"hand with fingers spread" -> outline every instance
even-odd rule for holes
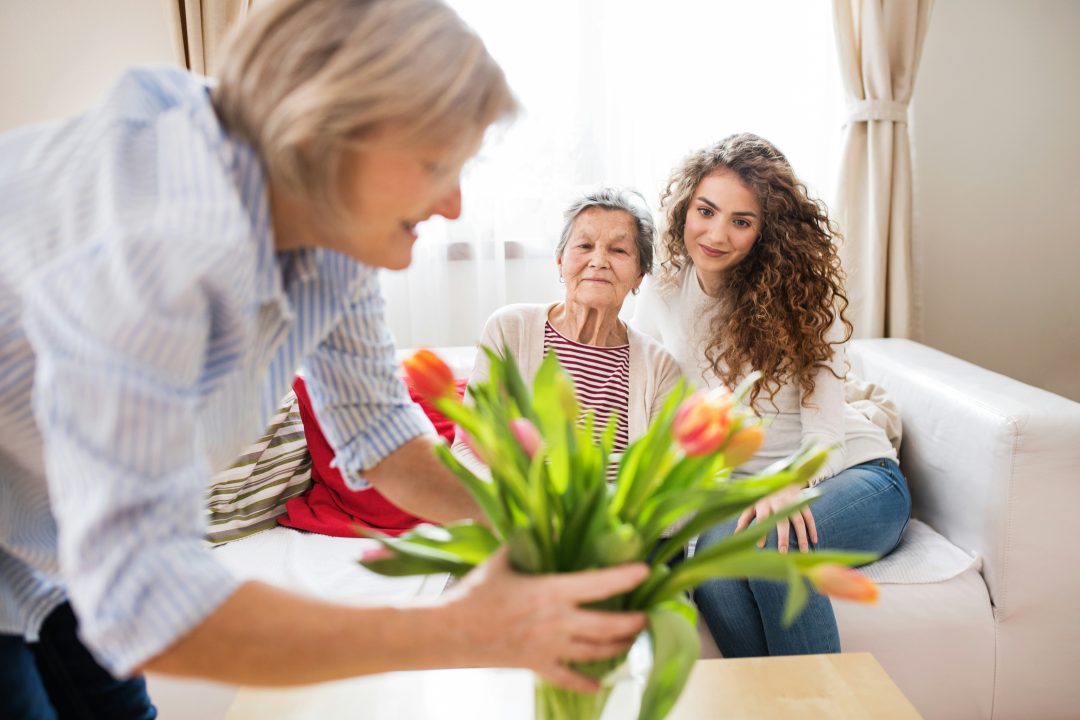
[[[451,629],[460,645],[460,653],[477,666],[529,668],[551,682],[576,691],[596,691],[599,683],[570,669],[565,663],[609,658],[627,650],[645,625],[645,614],[636,612],[612,612],[583,609],[582,605],[632,590],[648,576],[648,567],[640,563],[574,573],[531,576],[517,573],[509,565],[505,546],[466,577],[447,595],[447,607],[453,619]]]
[[[777,547],[779,552],[786,553],[789,548],[790,528],[794,528],[799,549],[803,553],[809,552],[811,543],[816,545],[818,541],[817,530],[811,508],[807,506],[778,522],[775,528],[777,535]],[[748,527],[753,519],[760,521],[797,501],[801,490],[798,486],[792,485],[765,497],[744,511],[737,521],[735,532],[739,532]],[[764,547],[767,538],[762,538],[758,543],[758,547]]]

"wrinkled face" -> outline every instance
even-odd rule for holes
[[[724,169],[709,175],[700,182],[691,199],[687,212],[684,230],[684,242],[688,253],[694,264],[703,287],[708,290],[720,286],[726,271],[742,262],[752,249],[760,234],[762,217],[760,205],[755,194],[731,171]]]
[[[436,215],[453,220],[461,215],[460,174],[464,163],[478,148],[481,136],[478,131],[474,136],[453,145],[415,148],[394,142],[392,134],[386,142],[377,142],[375,147],[355,151],[348,161],[343,180],[345,196],[351,199],[352,216],[349,233],[331,242],[331,248],[371,266],[396,270],[407,268],[411,262],[413,245],[417,238],[417,224]]]
[[[566,301],[587,307],[620,310],[627,293],[639,286],[644,276],[640,271],[639,255],[635,241],[635,223],[633,217],[625,211],[599,208],[589,208],[580,213],[574,221],[566,245],[557,260],[560,276],[566,284]]]

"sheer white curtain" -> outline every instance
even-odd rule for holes
[[[552,258],[565,204],[583,190],[605,184],[637,187],[656,212],[659,192],[672,166],[689,152],[739,130],[755,132],[778,144],[815,193],[830,201],[841,136],[843,98],[828,0],[670,0],[666,3],[607,0],[550,0],[545,3],[495,3],[488,0],[449,0],[478,31],[506,73],[526,112],[513,126],[494,136],[468,168],[463,183],[464,213],[457,222],[432,221],[423,225],[410,270],[382,275],[391,325],[400,346],[473,344],[490,312],[505,303],[550,301],[562,297]]]

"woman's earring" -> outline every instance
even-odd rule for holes
[[[558,279],[559,283],[562,284],[565,282],[563,277],[560,275]]]
[[[631,293],[635,296],[637,296],[640,292],[640,288],[636,287],[631,290]]]

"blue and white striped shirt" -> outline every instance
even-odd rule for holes
[[[275,253],[262,168],[252,148],[226,135],[214,115],[205,82],[180,70],[132,70],[92,109],[75,119],[28,128],[0,137],[0,632],[34,639],[45,616],[67,597],[80,617],[82,638],[107,668],[123,675],[163,650],[223,602],[237,584],[204,545],[204,497],[209,478],[260,432],[302,363],[320,422],[347,477],[362,485],[360,474],[413,437],[432,432],[422,413],[410,402],[398,375],[375,270],[322,248]]]

